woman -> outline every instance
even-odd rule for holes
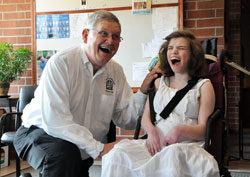
[[[186,31],[176,31],[165,37],[166,41],[161,47],[159,56],[160,58],[160,63],[159,67],[166,72],[168,76],[163,76],[155,81],[155,86],[157,90],[154,100],[154,104],[156,115],[156,119],[155,126],[151,123],[149,107],[149,102],[147,101],[142,119],[142,126],[148,135],[148,140],[124,140],[117,144],[107,155],[103,157],[102,164],[102,177],[114,176],[147,177],[155,177],[206,176],[219,176],[218,166],[216,160],[207,152],[203,149],[206,124],[208,116],[213,112],[215,101],[214,91],[211,83],[209,79],[205,79],[206,64],[202,47],[194,35]],[[177,91],[185,87],[188,81],[194,77],[199,78],[197,84],[186,94],[175,108],[170,114],[168,118],[164,119],[159,115]]]

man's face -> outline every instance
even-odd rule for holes
[[[94,71],[96,71],[104,65],[114,56],[118,49],[120,41],[120,33],[121,31],[119,26],[116,22],[112,22],[103,20],[98,22],[97,23],[94,28],[95,29],[87,29],[83,30],[83,41],[86,45],[85,50],[87,56],[89,60],[92,64],[94,68]],[[119,40],[117,40],[117,37],[119,37]]]

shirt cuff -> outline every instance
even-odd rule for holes
[[[104,144],[100,143],[101,142],[96,142],[96,145],[93,145],[96,147],[92,150],[89,150],[89,152],[86,152],[94,159],[96,159],[103,150],[104,148]]]
[[[145,104],[147,98],[147,94],[144,94],[144,93],[140,91],[140,89],[138,89],[138,91],[136,93],[136,99],[139,103],[140,101],[140,104]]]
[[[146,98],[147,96],[147,94],[145,94],[139,89],[137,90],[139,91],[135,92],[141,96]]]

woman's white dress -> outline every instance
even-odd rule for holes
[[[180,138],[178,143],[167,146],[163,146],[161,151],[152,156],[150,154],[147,149],[145,140],[130,140],[126,139],[121,141],[117,144],[114,147],[110,152],[103,157],[102,162],[102,177],[219,177],[219,171],[217,163],[213,156],[203,149],[204,142],[200,141],[198,142]],[[157,123],[156,124],[157,131],[162,145],[163,136],[173,127],[179,125],[193,125],[197,124],[198,118],[200,92],[199,89],[204,82],[208,81],[208,79],[200,79],[196,85],[186,94],[172,112],[167,119],[162,119],[159,115],[164,108],[178,90],[168,87],[169,83],[169,77],[161,77],[159,87],[154,99],[154,105]]]

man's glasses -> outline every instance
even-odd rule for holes
[[[94,31],[95,32],[101,36],[103,38],[109,38],[110,35],[114,41],[119,42],[123,40],[123,39],[120,35],[116,34],[110,34],[109,32],[105,31],[98,31],[94,29],[88,29]]]

